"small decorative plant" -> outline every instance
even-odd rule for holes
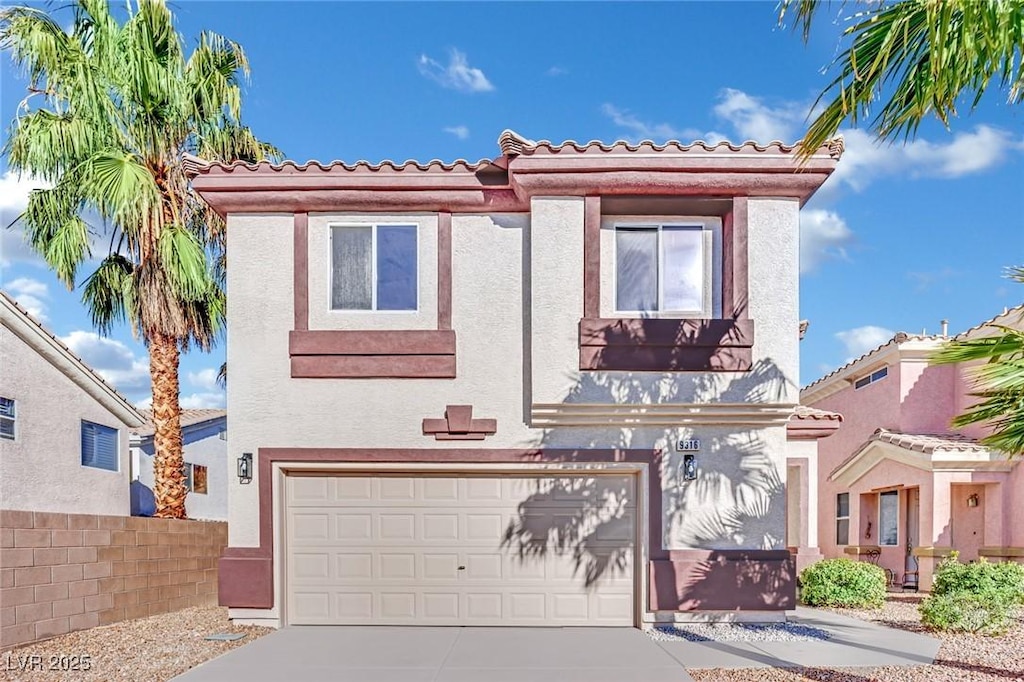
[[[883,569],[873,564],[855,561],[845,558],[839,558],[820,561],[803,570],[800,575],[800,598],[805,605],[846,608],[878,608],[884,603],[886,592],[886,575]]]
[[[957,551],[937,565],[934,576],[932,592],[919,606],[923,624],[938,630],[973,632],[990,635],[1002,634],[1010,626],[1013,612],[1024,603],[1024,565],[1006,561],[993,563],[983,558],[978,562],[960,563]]]

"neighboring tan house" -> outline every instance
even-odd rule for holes
[[[187,494],[185,506],[188,519],[226,520],[228,515],[227,492],[228,477],[226,433],[227,421],[226,411],[221,409],[182,409],[181,417],[185,483]],[[131,440],[131,514],[137,516],[152,516],[155,512],[155,502],[153,494],[154,474],[153,459],[154,453],[152,413],[146,409],[147,424],[133,432]]]
[[[232,471],[229,494],[229,548],[220,563],[220,600],[237,620],[267,624],[522,625],[633,625],[744,609],[753,618],[777,619],[794,606],[794,561],[787,547],[787,454],[806,460],[810,449],[787,439],[799,388],[798,250],[799,209],[835,169],[842,141],[823,146],[801,167],[792,146],[770,144],[536,143],[506,131],[497,158],[474,162],[211,164],[188,158],[195,188],[227,221],[231,258],[228,357],[229,460],[253,471]]]
[[[988,432],[982,425],[953,430],[951,420],[970,406],[975,387],[965,365],[930,366],[929,357],[949,339],[944,335],[901,334],[804,388],[800,394],[804,405],[840,413],[845,421],[836,435],[822,442],[819,451],[819,543],[825,557],[849,556],[874,561],[887,570],[894,584],[930,588],[935,564],[955,549],[962,560],[1024,558],[1024,524],[1012,522],[1024,518],[1024,466],[977,442]],[[997,325],[1021,328],[1023,305],[958,335],[957,340],[997,334]]]
[[[0,473],[0,508],[10,510],[127,516],[129,512],[129,431],[145,422],[142,414],[8,295],[0,291]]]

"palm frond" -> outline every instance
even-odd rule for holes
[[[109,334],[117,323],[124,321],[133,299],[130,294],[132,277],[134,268],[130,262],[119,254],[112,254],[103,260],[96,269],[84,282],[82,298],[89,312],[93,325],[104,335]]]

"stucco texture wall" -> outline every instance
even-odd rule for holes
[[[288,358],[288,333],[293,327],[292,291],[293,217],[279,214],[229,216],[228,240],[233,264],[228,273],[229,312],[228,361],[233,373],[228,388],[229,431],[228,460],[265,447],[350,447],[429,448],[437,445],[420,431],[423,417],[441,417],[447,404],[473,404],[475,417],[497,418],[498,432],[483,442],[448,441],[444,447],[666,448],[662,474],[666,548],[777,548],[785,545],[785,424],[675,427],[610,426],[533,428],[526,424],[531,405],[542,403],[749,402],[796,403],[798,381],[798,202],[778,199],[749,199],[749,316],[755,321],[754,372],[677,374],[579,371],[578,327],[583,308],[583,198],[534,198],[530,214],[452,216],[453,284],[452,322],[457,338],[457,379],[351,380],[291,379]],[[229,476],[230,546],[247,547],[259,544],[257,482],[243,486]],[[698,482],[681,482],[678,477],[682,456],[671,447],[678,438],[693,435],[703,439]],[[310,216],[310,227],[330,222],[330,216]],[[318,302],[310,279],[310,321]],[[421,258],[429,258],[429,239],[421,240]],[[325,261],[328,253],[310,255]]]
[[[70,513],[121,515],[129,515],[128,429],[120,420],[59,370],[5,327],[0,327],[0,395],[16,400],[17,420],[17,437],[14,441],[0,440],[0,507],[7,509]],[[119,429],[119,471],[115,472],[81,465],[81,420],[88,421]]]

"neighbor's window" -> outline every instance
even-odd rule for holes
[[[207,467],[203,465],[192,465],[192,492],[196,494],[208,494],[208,482]]]
[[[875,371],[858,379],[854,383],[854,389],[859,389],[881,380],[887,376],[887,367],[883,367]]]
[[[894,546],[898,544],[898,505],[899,495],[898,491],[888,491],[880,494],[879,499],[879,545]]]
[[[660,312],[701,314],[705,312],[705,238],[703,225],[631,225],[616,227],[615,234],[615,304],[617,312]]]
[[[413,311],[418,309],[417,225],[359,225],[332,227],[331,309],[338,310]]]
[[[83,420],[81,428],[81,462],[83,466],[98,468],[116,472],[119,468],[118,457],[118,430],[113,428]]]
[[[16,436],[16,404],[15,400],[8,398],[0,397],[0,438],[11,440],[15,440]]]
[[[187,462],[183,462],[184,486],[187,492],[193,492],[193,465]]]
[[[839,493],[836,498],[836,545],[849,545],[849,493]]]

